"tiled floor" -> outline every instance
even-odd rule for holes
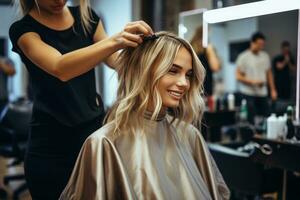
[[[0,188],[5,190],[7,193],[7,198],[4,199],[0,197],[0,200],[12,200],[12,194],[13,190],[17,188],[20,184],[24,183],[24,181],[15,181],[11,182],[8,186],[5,186],[3,182],[3,177],[8,174],[18,174],[23,173],[23,166],[21,165],[15,167],[11,167],[7,168],[7,164],[11,163],[13,161],[10,159],[5,159],[1,157],[0,158]],[[32,200],[28,191],[24,191],[26,192],[22,193],[19,199],[20,200]]]

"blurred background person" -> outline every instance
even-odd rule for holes
[[[207,96],[212,96],[213,94],[213,73],[219,71],[221,67],[220,68],[220,63],[215,51],[212,45],[208,44],[207,48],[204,48],[202,44],[203,33],[203,29],[202,26],[201,26],[196,29],[194,36],[192,37],[191,44],[202,64],[206,70],[206,77],[204,83],[204,94]]]
[[[13,76],[16,73],[13,62],[10,60],[6,58],[0,58],[0,113],[5,105],[8,103],[9,97],[9,83],[8,85],[9,80],[8,78]]]
[[[270,59],[268,54],[263,50],[265,45],[265,37],[261,32],[257,32],[252,35],[250,44],[250,48],[241,53],[238,57],[236,64],[237,64],[236,77],[239,82],[239,88],[242,98],[246,99],[247,103],[248,111],[248,119],[252,124],[254,121],[254,117],[257,115],[264,116],[264,117],[268,116],[270,111],[269,107],[268,98],[268,85],[270,89],[270,95],[273,101],[277,99],[277,94],[273,78]]]
[[[295,64],[290,48],[290,43],[287,41],[283,41],[281,44],[281,53],[273,58],[272,65],[273,72],[274,76],[274,81],[278,96],[279,99],[286,100],[290,100],[291,98],[292,88],[291,90],[292,84],[292,74],[295,73],[296,67],[295,68]]]

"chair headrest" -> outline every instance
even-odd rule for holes
[[[228,155],[236,156],[241,157],[246,157],[244,158],[250,157],[250,154],[245,152],[243,152],[227,147],[217,144],[210,144],[212,143],[208,144],[208,146],[210,150],[211,151],[220,153]]]

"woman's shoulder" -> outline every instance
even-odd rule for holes
[[[187,136],[190,140],[191,138],[195,139],[195,138],[200,136],[201,138],[201,134],[200,132],[193,124],[185,122],[186,121],[180,121],[177,119],[175,119],[171,124],[171,126],[176,132],[179,136]],[[171,117],[168,117],[168,121],[171,122]]]
[[[15,21],[11,24],[10,29],[21,28],[25,26],[31,26],[34,24],[32,23],[33,21],[29,15],[28,14],[19,19]]]
[[[198,128],[191,124],[183,121],[182,121],[178,123],[177,124],[175,120],[171,125],[171,132],[180,143],[181,144],[185,146],[193,152],[195,151],[196,146],[197,142],[198,144],[202,144],[204,143],[204,139]]]
[[[109,137],[110,135],[113,131],[113,124],[111,123],[107,123],[90,135],[90,137],[95,138]]]
[[[37,32],[36,24],[35,24],[33,19],[28,15],[25,15],[25,16],[18,20],[12,23],[9,29],[9,35],[11,40],[13,44],[16,44],[19,37],[25,33],[30,32]]]
[[[97,143],[103,141],[103,140],[107,140],[113,142],[113,141],[115,138],[114,129],[114,125],[111,123],[107,123],[99,129],[97,130],[89,136],[86,140],[86,141],[90,143],[97,142]]]

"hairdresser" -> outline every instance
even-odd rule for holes
[[[30,82],[33,93],[34,104],[28,148],[25,157],[25,176],[33,200],[58,199],[68,180],[80,149],[87,136],[100,128],[104,114],[102,102],[96,93],[94,67],[99,63],[103,61],[113,69],[115,64],[116,52],[125,47],[135,47],[142,43],[141,35],[153,35],[151,28],[143,21],[128,23],[121,32],[111,37],[107,37],[100,19],[90,8],[87,0],[80,0],[79,7],[68,7],[65,0],[19,0],[24,16],[10,26],[10,36],[13,46],[13,50],[19,54],[30,74]]]

